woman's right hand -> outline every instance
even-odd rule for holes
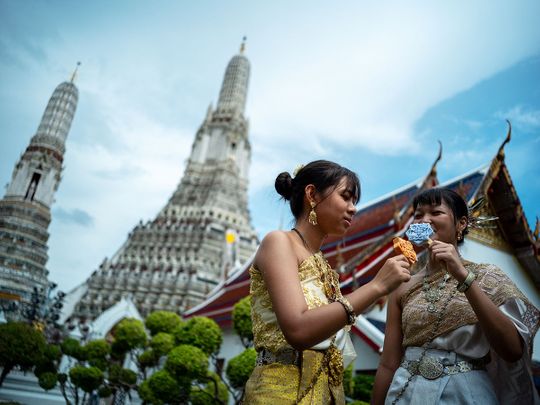
[[[403,283],[409,281],[411,277],[410,270],[410,264],[404,255],[400,254],[387,260],[372,281],[376,285],[382,296],[389,294]]]

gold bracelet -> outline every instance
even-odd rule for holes
[[[468,290],[476,278],[476,274],[471,271],[469,271],[464,281],[463,282],[458,284],[456,288],[460,292],[464,292]]]
[[[355,324],[356,320],[356,315],[352,306],[350,302],[344,297],[336,298],[336,302],[338,302],[342,305],[345,310],[347,317],[347,325],[351,325]]]

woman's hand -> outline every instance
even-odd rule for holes
[[[409,269],[410,269],[410,265],[405,256],[401,254],[387,260],[375,277],[372,282],[377,286],[381,293],[381,295],[387,295],[398,287],[404,282],[408,282],[411,277]]]
[[[464,267],[461,261],[461,259],[454,245],[449,243],[446,243],[441,241],[435,240],[430,246],[429,248],[431,256],[431,260],[445,265],[447,270],[458,282],[462,282],[466,277],[468,272]]]

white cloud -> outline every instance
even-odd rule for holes
[[[529,108],[527,108],[521,105],[517,105],[506,111],[500,111],[495,114],[496,117],[500,119],[508,119],[514,125],[523,127],[526,129],[535,129],[540,127],[540,110],[536,110]]]
[[[153,218],[172,194],[180,180],[193,138],[210,102],[216,101],[225,66],[245,31],[249,35],[247,55],[253,65],[247,108],[250,121],[253,152],[250,176],[250,195],[259,197],[272,187],[276,174],[316,158],[332,158],[336,150],[368,150],[380,156],[417,155],[422,151],[412,125],[427,109],[540,50],[540,25],[536,24],[539,6],[535,1],[519,3],[480,1],[383,3],[347,2],[340,6],[325,2],[279,2],[247,4],[243,3],[187,5],[183,3],[163,3],[135,8],[107,3],[108,13],[88,13],[94,6],[87,5],[74,16],[67,16],[50,4],[43,8],[55,17],[54,32],[44,42],[28,28],[26,42],[40,45],[30,53],[26,44],[10,43],[10,54],[28,70],[10,68],[3,85],[15,76],[20,80],[0,100],[5,106],[11,102],[10,93],[25,94],[30,108],[41,111],[52,89],[44,90],[54,76],[60,82],[79,57],[84,59],[77,85],[80,89],[79,109],[68,141],[64,177],[56,198],[58,206],[69,212],[78,208],[94,219],[92,232],[83,232],[74,224],[54,222],[51,231],[51,276],[70,286],[88,276],[105,257],[114,254],[138,220]],[[537,125],[539,112],[518,106],[511,111],[514,121]],[[484,154],[467,151],[445,164],[470,168],[470,161],[486,161]],[[45,23],[41,16],[28,14],[18,25]],[[255,227],[265,227],[278,221],[254,216]],[[89,108],[99,123],[82,120]],[[83,139],[76,136],[99,130],[99,134]],[[16,156],[0,156],[13,162]],[[4,179],[10,179],[10,173],[1,173]],[[471,120],[471,129],[479,124]]]

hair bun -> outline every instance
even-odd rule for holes
[[[290,200],[292,193],[292,179],[291,175],[287,172],[281,172],[277,177],[275,181],[275,188],[278,193],[286,200]]]

